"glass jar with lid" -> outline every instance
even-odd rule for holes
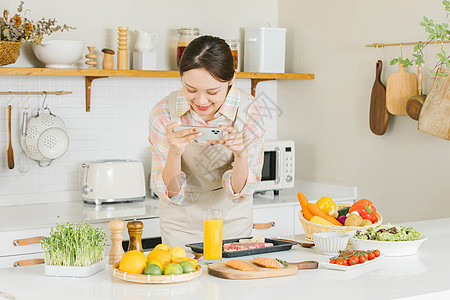
[[[227,39],[226,41],[229,46],[233,56],[234,60],[234,68],[239,71],[238,68],[238,60],[239,52],[238,54],[239,44],[239,40],[233,39]]]
[[[199,28],[193,27],[186,27],[178,29],[177,54],[177,67],[179,67],[179,64],[183,53],[188,44],[194,39],[200,36],[201,35],[200,30]]]

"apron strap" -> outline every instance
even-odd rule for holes
[[[167,98],[170,117],[171,118],[171,122],[177,122],[181,121],[180,116],[178,115],[176,110],[177,98],[179,91],[175,91],[171,93],[170,93]]]
[[[242,132],[245,126],[247,119],[248,107],[250,103],[251,99],[249,95],[244,91],[240,89],[236,90],[239,92],[240,96],[240,101],[237,113],[234,121],[233,122],[235,127],[238,131]]]

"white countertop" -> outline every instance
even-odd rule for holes
[[[13,205],[0,207],[0,231],[17,230],[48,227],[54,226],[59,219],[59,223],[72,222],[70,223],[79,224],[85,221],[93,223],[107,222],[112,219],[116,219],[129,220],[135,218],[159,218],[158,200],[149,198],[144,201],[131,203],[123,203],[109,204],[97,206],[92,204],[86,204],[82,200],[74,201],[28,204],[30,205]],[[296,194],[300,191],[305,194],[309,201],[314,203],[323,196],[329,196],[336,202],[342,201],[355,200],[357,195],[356,187],[333,184],[329,184],[310,182],[300,180],[296,180],[294,189],[282,190],[278,196],[258,195],[254,196],[254,207],[264,207],[294,205],[299,205]]]
[[[320,268],[313,270],[301,270],[295,275],[275,278],[244,280],[229,280],[217,278],[207,274],[205,265],[203,275],[189,282],[170,284],[138,284],[123,281],[114,277],[108,268],[88,278],[61,278],[44,276],[43,265],[16,268],[0,269],[0,291],[19,299],[135,299],[203,299],[207,300],[222,299],[276,299],[282,297],[286,299],[428,299],[450,299],[450,260],[447,259],[450,247],[450,218],[433,220],[413,222],[404,225],[412,226],[430,238],[422,244],[417,255],[402,257],[384,257],[378,262],[350,271],[339,271]],[[308,249],[296,245],[289,251],[265,254],[265,256],[278,258],[293,262],[308,260],[326,261],[327,257],[321,255],[315,247]],[[295,236],[294,239],[301,240],[302,236]]]

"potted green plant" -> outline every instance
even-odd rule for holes
[[[444,41],[450,41],[450,32],[449,23],[444,22],[440,24],[435,22],[435,21],[424,16],[420,24],[428,34],[426,42],[419,42],[414,48],[414,52],[411,59],[407,58],[404,59],[400,57],[392,59],[390,63],[392,65],[399,63],[402,63],[404,68],[414,65],[421,66],[425,65],[424,56],[424,49],[430,45],[435,45],[437,49],[436,57],[438,58],[438,62],[436,64],[429,72],[432,77],[441,76],[446,77],[450,68],[450,55],[447,54],[444,48]],[[450,1],[446,0],[442,1],[445,11],[447,20],[449,20],[450,12]],[[439,82],[439,78],[435,79]]]
[[[72,29],[76,29],[65,24],[60,27],[55,19],[48,19],[43,18],[36,22],[31,20],[26,17],[26,13],[30,10],[24,10],[23,6],[24,2],[22,0],[17,9],[17,13],[11,16],[8,10],[4,10],[3,14],[0,18],[0,66],[11,64],[16,61],[20,53],[20,49],[23,42],[31,41],[35,44],[39,44],[42,42],[44,35],[50,35],[55,32]]]

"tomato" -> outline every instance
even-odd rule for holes
[[[375,257],[379,257],[380,255],[380,251],[378,250],[374,250]]]
[[[343,258],[345,259],[342,259],[343,265],[347,266],[348,264],[347,259]]]
[[[364,255],[360,254],[358,257],[359,261],[359,263],[364,263],[366,261],[366,257]]]
[[[375,257],[375,253],[374,252],[370,252],[368,255],[368,260],[373,260]]]
[[[340,265],[344,265],[342,260],[336,260],[336,264]]]
[[[330,262],[332,264],[336,264],[337,263],[336,259],[331,259]]]
[[[354,256],[350,256],[347,260],[347,262],[349,266],[354,265],[359,263],[359,261],[358,257]]]

